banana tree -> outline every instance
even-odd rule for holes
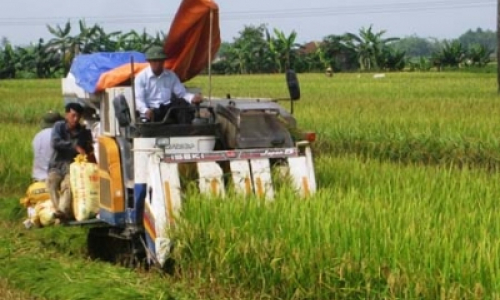
[[[335,63],[335,57],[340,54],[344,46],[342,43],[344,40],[342,36],[334,35],[330,35],[325,37],[321,43],[317,43],[317,52],[322,63],[323,63],[325,71],[328,67],[333,68]]]
[[[284,32],[279,30],[275,28],[274,33],[276,37],[271,37],[268,31],[266,29],[266,36],[270,51],[278,67],[279,72],[283,72],[291,67],[295,58],[297,49],[301,46],[295,42],[297,36],[297,32],[293,31],[287,37]]]
[[[113,52],[118,50],[120,37],[122,35],[121,31],[117,31],[109,33],[110,34],[106,33],[102,27],[98,25],[94,25],[95,31],[94,35],[92,35],[89,39],[87,51],[96,52]]]
[[[322,55],[317,42],[316,43],[316,50],[313,52],[300,51],[295,59],[294,66],[294,70],[299,73],[304,72],[308,72],[325,71],[325,65],[324,61],[322,61],[321,57]],[[301,48],[301,50],[304,50],[304,44]]]
[[[405,58],[405,52],[398,49],[391,47],[387,46],[382,49],[382,52],[380,56],[380,60],[379,65],[381,69],[386,69],[392,71],[399,71],[404,69],[406,63]]]
[[[141,52],[145,52],[154,42],[154,37],[148,34],[144,28],[143,33],[138,33],[137,31],[133,30],[127,33],[120,38],[121,40],[120,42],[123,46],[124,50],[132,50]]]
[[[67,21],[63,28],[59,25],[55,28],[47,24],[47,28],[54,37],[48,43],[45,50],[59,53],[61,59],[59,63],[63,70],[65,75],[69,70],[73,56],[74,51],[72,51],[76,46],[76,40],[70,35],[71,29],[71,25],[70,21]]]
[[[269,49],[269,57],[272,62],[275,66],[275,71],[280,72],[282,68],[281,61],[279,58],[279,52],[274,42],[273,38],[269,32],[270,31],[266,29],[265,34],[266,32],[266,39],[267,45]]]
[[[324,38],[321,43],[318,50],[325,68],[331,67],[337,70],[349,70],[356,69],[358,64],[357,59],[357,52],[351,47],[347,44],[350,42],[351,38],[348,34],[344,35],[329,35]]]
[[[159,32],[158,30],[152,40],[152,43],[155,45],[163,45],[167,37],[167,34],[164,32],[160,30]]]
[[[228,51],[229,60],[233,63],[231,63],[232,68],[236,69],[237,71],[236,72],[240,74],[244,74],[249,73],[249,71],[247,65],[248,58],[248,54],[251,53],[251,44],[249,43],[240,43],[240,44],[232,46]]]
[[[493,50],[489,49],[488,49],[484,46],[480,44],[476,43],[476,44],[471,45],[467,54],[467,57],[470,61],[473,66],[483,67],[489,63],[491,59],[491,55],[493,54]]]
[[[60,59],[59,55],[47,50],[43,39],[39,39],[38,43],[23,47],[17,47],[11,51],[12,59],[14,63],[15,73],[15,78],[52,78],[58,75],[61,67],[59,63]]]
[[[432,57],[435,65],[439,70],[443,67],[450,66],[448,67],[458,68],[465,58],[465,51],[461,43],[457,39],[452,41],[444,41],[443,45],[441,49],[433,53]]]
[[[106,34],[99,25],[96,24],[92,26],[87,26],[85,20],[79,20],[79,33],[73,38],[75,42],[74,45],[76,46],[72,50],[73,57],[79,53],[83,53],[87,54],[99,51],[100,46],[99,41],[100,33],[106,35]]]
[[[268,45],[265,38],[266,27],[263,25],[258,26],[247,26],[240,32],[240,36],[234,39],[232,47],[232,54],[240,65],[240,72],[245,73],[259,73],[265,71],[272,72],[272,66],[270,66],[269,61],[270,54]]]
[[[345,45],[357,54],[359,65],[362,70],[370,70],[379,68],[379,64],[383,61],[383,50],[385,46],[400,39],[395,37],[387,38],[382,38],[386,31],[382,30],[376,33],[372,29],[372,25],[366,29],[362,27],[359,31],[359,36],[352,33],[345,34],[347,41]]]
[[[53,78],[58,76],[62,68],[58,63],[61,59],[61,54],[53,51],[47,50],[47,47],[43,39],[39,39],[38,44],[34,47],[35,55],[35,65],[36,73],[38,78]]]
[[[14,50],[11,44],[10,43],[6,43],[3,47],[2,51],[0,51],[0,78],[15,78],[16,76],[16,59]]]

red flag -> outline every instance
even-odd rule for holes
[[[165,67],[175,72],[179,77],[181,82],[185,82],[199,74],[203,70],[208,67],[208,65],[215,57],[220,46],[221,42],[219,24],[219,9],[217,4],[210,0],[183,0],[178,10],[170,28],[164,47],[166,53],[168,57],[166,62]],[[209,46],[211,49],[211,56],[209,59]]]

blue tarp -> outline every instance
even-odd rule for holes
[[[96,92],[97,84],[102,74],[121,66],[130,63],[132,56],[134,59],[134,63],[146,63],[145,55],[142,53],[134,51],[127,52],[103,52],[88,54],[81,54],[75,57],[69,72],[76,78],[76,84],[87,92],[92,93]]]

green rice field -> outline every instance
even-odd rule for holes
[[[295,105],[295,115],[300,127],[318,133],[314,148],[318,192],[310,199],[298,199],[285,187],[279,188],[275,202],[263,203],[256,199],[206,200],[194,195],[185,203],[176,237],[176,272],[172,275],[159,274],[154,271],[132,270],[89,259],[85,250],[86,228],[50,228],[26,230],[22,224],[24,213],[18,203],[30,181],[32,153],[31,140],[38,129],[41,115],[49,109],[63,111],[60,80],[0,81],[0,269],[0,294],[11,295],[11,299],[500,299],[500,160],[500,99],[497,93],[496,74],[430,72],[426,73],[387,73],[385,78],[375,79],[369,73],[337,74],[330,79],[321,74],[299,74],[302,97]],[[213,95],[219,96],[281,98],[287,95],[284,75],[213,76]],[[208,90],[208,77],[200,76],[186,84]]]

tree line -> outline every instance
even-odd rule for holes
[[[389,71],[414,70],[425,71],[435,68],[439,70],[451,68],[484,67],[489,63],[493,54],[496,50],[496,33],[489,30],[469,30],[456,39],[450,40],[442,40],[412,36],[402,38],[396,37],[387,37],[385,30],[375,31],[372,26],[362,28],[356,33],[347,33],[340,35],[329,35],[320,40],[301,44],[297,42],[297,32],[293,31],[288,34],[276,28],[271,29],[264,25],[244,27],[232,41],[222,43],[216,59],[212,65],[212,71],[216,74],[248,74],[284,72],[288,68],[292,68],[299,72],[323,72],[329,68],[334,72],[363,71]],[[61,78],[69,71],[73,57],[81,53],[128,51],[146,51],[151,45],[162,45],[166,35],[161,31],[151,35],[144,30],[140,32],[132,31],[124,33],[120,31],[107,33],[100,25],[87,26],[84,20],[79,20],[77,33],[73,35],[71,23],[67,22],[64,26],[46,27],[53,37],[46,42],[42,39],[27,46],[14,46],[5,37],[0,40],[0,78]]]

